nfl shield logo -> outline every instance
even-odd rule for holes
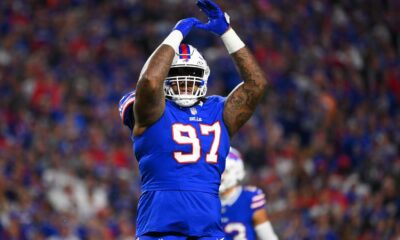
[[[196,115],[197,114],[197,110],[194,108],[190,108],[191,113],[192,115]]]

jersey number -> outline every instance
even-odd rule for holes
[[[192,153],[185,153],[178,151],[174,153],[174,157],[178,163],[193,163],[197,162],[200,158],[201,154],[201,147],[200,140],[197,136],[196,130],[193,126],[189,125],[179,124],[173,124],[172,127],[172,136],[174,141],[179,144],[192,144]],[[219,146],[220,142],[221,130],[220,124],[221,123],[217,122],[211,125],[200,124],[200,130],[202,135],[209,135],[213,132],[213,139],[211,147],[209,151],[206,155],[206,162],[211,163],[217,163],[218,157],[217,153]]]
[[[246,240],[246,226],[241,223],[230,223],[225,226],[224,231],[229,234],[235,233],[235,236],[232,238],[235,240]]]

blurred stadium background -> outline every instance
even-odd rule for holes
[[[281,239],[400,239],[400,0],[297,0],[218,0],[222,7],[231,15],[234,27],[253,51],[270,80],[270,87],[255,115],[231,142],[243,153],[247,166],[247,182],[261,187],[267,194],[267,208],[275,230]],[[180,18],[195,16],[205,20],[192,1],[176,0],[124,0],[106,1],[84,0],[0,0],[0,239],[133,239],[135,232],[136,205],[140,191],[137,165],[132,152],[128,129],[121,126],[117,106],[119,98],[135,86],[142,64]],[[203,52],[211,68],[209,94],[226,94],[240,81],[231,61],[219,38],[195,29],[186,40]]]

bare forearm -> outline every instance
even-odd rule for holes
[[[174,52],[173,48],[167,45],[161,44],[157,49],[152,55],[149,60],[149,62],[143,71],[143,74],[141,74],[138,84],[141,82],[148,81],[152,89],[162,89],[163,82],[168,73],[174,56]]]
[[[238,131],[239,128],[250,118],[263,95],[267,84],[263,73],[253,56],[246,47],[245,47],[232,54],[232,56],[239,70],[239,72],[244,82],[231,92],[226,101],[224,113],[224,120],[229,130],[231,136]]]
[[[165,45],[161,45],[153,54],[144,68],[137,85],[135,109],[135,117],[139,126],[145,126],[157,120],[162,114],[164,108],[165,100],[163,89],[163,83],[168,73],[174,55],[174,51],[172,47]]]
[[[243,85],[244,89],[249,96],[251,101],[248,101],[249,107],[256,106],[259,101],[263,95],[267,86],[267,82],[264,74],[253,55],[246,46],[231,55],[233,58],[241,76],[244,82]]]
[[[163,91],[164,81],[167,76],[175,55],[183,38],[189,33],[191,29],[199,20],[192,18],[187,18],[179,21],[169,35],[164,40],[160,46],[156,49],[143,68],[138,81],[136,95],[136,100],[134,109],[135,121],[134,134],[137,136],[144,132],[146,128],[159,119],[163,114],[165,107],[165,96]]]

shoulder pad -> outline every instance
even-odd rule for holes
[[[119,113],[122,123],[132,129],[133,127],[133,119],[134,121],[133,114],[133,110],[132,108],[135,101],[135,90],[124,95],[119,102]]]

